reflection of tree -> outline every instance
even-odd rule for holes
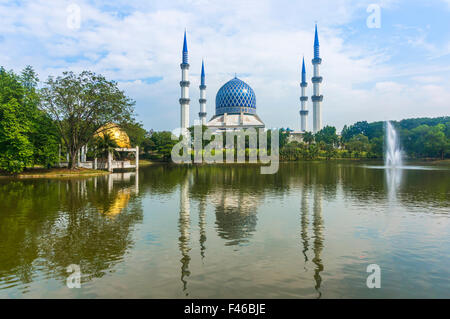
[[[200,233],[200,237],[199,241],[200,245],[200,252],[202,259],[202,261],[205,257],[205,252],[206,248],[205,243],[207,238],[206,237],[206,214],[205,210],[206,202],[205,200],[201,200],[199,204],[199,224],[198,222]]]
[[[41,271],[54,273],[64,281],[67,276],[66,267],[71,264],[80,264],[83,275],[83,281],[102,276],[110,267],[121,260],[128,249],[133,244],[130,234],[134,224],[142,220],[142,209],[140,204],[135,198],[113,219],[99,213],[97,206],[104,207],[105,211],[115,210],[115,199],[122,188],[109,190],[107,184],[107,176],[90,179],[71,180],[32,180],[8,183],[0,185],[0,201],[5,209],[0,216],[0,244],[2,253],[0,257],[0,277],[11,275],[18,276],[23,283],[32,282],[32,275],[37,262]]]
[[[379,202],[385,202],[392,194],[392,189],[396,188],[396,195],[398,202],[405,206],[418,207],[428,207],[432,206],[443,207],[448,207],[448,194],[450,191],[450,174],[445,170],[427,170],[417,169],[393,170],[368,167],[361,165],[343,165],[339,170],[341,177],[341,182],[345,197],[357,200],[359,204]]]

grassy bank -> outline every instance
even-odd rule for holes
[[[144,159],[140,159],[139,162],[139,166],[144,166],[160,164],[164,164],[171,163],[171,161],[165,161],[159,160],[161,161],[150,160]]]
[[[64,168],[53,168],[49,169],[39,168],[30,168],[19,174],[15,175],[8,174],[4,172],[0,172],[0,178],[44,178],[67,177],[78,177],[93,176],[106,175],[110,173],[102,170],[97,170],[81,168],[74,169],[72,170]]]

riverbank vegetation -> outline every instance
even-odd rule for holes
[[[39,78],[31,66],[27,66],[19,75],[0,66],[0,172],[8,174],[18,174],[29,168],[40,166],[47,168],[55,167],[62,159],[61,154],[69,154],[69,168],[75,169],[77,157],[82,146],[96,142],[94,134],[102,127],[109,123],[114,123],[132,128],[135,124],[133,116],[133,108],[134,102],[119,89],[116,82],[106,80],[103,76],[87,71],[76,74],[72,72],[66,72],[55,78],[50,76],[47,81],[39,86]]]
[[[126,96],[118,87],[116,82],[108,80],[103,76],[87,71],[76,74],[72,72],[65,72],[56,78],[50,76],[46,82],[40,83],[37,75],[31,66],[27,66],[19,75],[0,66],[0,174],[19,174],[27,168],[38,166],[48,169],[57,166],[60,161],[65,161],[65,154],[69,153],[69,168],[74,169],[80,148],[84,145],[95,145],[91,148],[101,155],[111,148],[118,147],[106,137],[102,142],[94,134],[109,123],[115,123],[128,134],[132,146],[140,146],[140,159],[150,161],[170,161],[172,148],[179,140],[173,140],[171,131],[149,131],[134,119],[134,101]],[[289,129],[280,129],[279,133],[280,157],[281,161],[348,159],[382,158],[384,150],[385,123],[361,121],[349,126],[345,126],[339,136],[335,127],[327,126],[317,133],[306,132],[301,141],[292,140]],[[450,158],[450,117],[406,119],[392,122],[398,133],[405,156],[414,159],[437,159],[444,160]],[[250,149],[246,140],[245,156],[258,151]],[[267,145],[270,154],[270,133]],[[203,147],[207,146],[208,141],[203,141]],[[226,141],[225,135],[223,139],[225,147]]]

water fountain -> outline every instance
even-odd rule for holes
[[[385,164],[386,167],[398,167],[402,166],[402,154],[399,141],[397,134],[392,124],[388,120],[386,127],[386,141]]]

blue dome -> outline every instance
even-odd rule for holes
[[[254,92],[252,88],[246,83],[236,77],[229,81],[222,86],[219,90],[216,96],[216,115],[220,115],[226,113],[230,114],[234,113],[238,113],[256,114],[256,97]]]

